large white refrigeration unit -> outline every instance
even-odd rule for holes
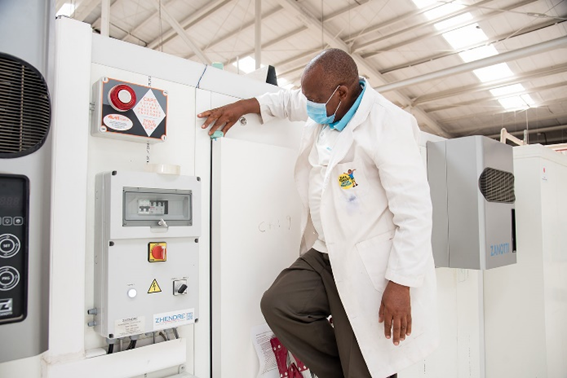
[[[51,138],[52,93],[51,82],[52,66],[50,61],[53,51],[49,42],[52,37],[53,1],[34,0],[0,1],[0,97],[0,346],[0,363],[37,355],[48,349],[50,226]]]
[[[280,89],[274,86],[200,64],[94,34],[89,25],[63,18],[56,20],[53,138],[52,249],[49,351],[37,358],[0,363],[0,376],[53,377],[208,377],[235,376],[256,376],[259,363],[251,338],[251,329],[265,324],[259,306],[261,296],[280,272],[298,257],[300,205],[294,186],[293,167],[303,125],[284,121],[261,125],[259,116],[248,115],[221,140],[211,140],[196,113],[240,99]]]

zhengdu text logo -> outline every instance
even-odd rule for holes
[[[502,243],[500,244],[495,244],[490,246],[490,256],[497,256],[506,254],[510,252],[510,244],[508,243]]]
[[[171,315],[164,316],[155,318],[155,323],[156,325],[161,324],[166,324],[184,322],[193,320],[193,313],[191,312],[185,312],[183,313],[182,313]]]

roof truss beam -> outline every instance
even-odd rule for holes
[[[231,3],[235,0],[216,0],[208,3],[183,21],[179,22],[176,21],[184,31],[183,34],[186,34],[185,30],[205,20],[210,15]],[[178,31],[174,29],[166,32],[162,35],[150,42],[147,47],[153,49],[154,49],[166,43],[177,35],[182,36]]]
[[[566,72],[567,70],[567,64],[531,71],[523,74],[510,77],[505,79],[469,86],[461,87],[428,95],[418,97],[413,100],[413,105],[418,105],[468,93],[484,91],[495,88],[517,83],[520,80],[525,80],[533,78],[538,78]]]
[[[249,29],[255,25],[255,20],[248,22],[241,27],[235,30],[232,30],[220,37],[213,41],[208,43],[203,50],[210,51],[215,46],[216,46],[239,31],[243,31]],[[283,11],[283,7],[278,6],[277,7],[266,12],[261,16],[262,22],[272,16],[276,15],[282,11]],[[184,57],[188,59],[194,56],[196,54],[190,54]]]
[[[525,57],[534,55],[567,46],[567,36],[565,36],[537,44],[532,45],[474,61],[432,72],[378,87],[376,89],[381,92],[385,92],[402,88],[430,81],[448,77],[490,66],[499,63],[511,61]]]
[[[159,0],[153,0],[152,3],[159,11],[161,6],[161,13],[164,18],[170,25],[175,31],[187,44],[195,53],[203,63],[207,64],[211,64],[211,62],[208,58],[192,39],[188,36],[183,28],[160,2]]]
[[[491,124],[487,124],[483,121],[482,127],[467,128],[455,130],[455,134],[466,135],[479,132],[479,130],[490,130],[490,133],[494,133],[491,129],[514,126],[524,124],[526,124],[525,116],[523,116],[519,119],[515,119],[507,122],[499,122]],[[539,122],[548,120],[564,118],[567,117],[567,112],[560,113],[548,114],[530,118],[529,113],[527,119],[527,123],[532,122]],[[471,115],[467,116],[457,117],[446,120],[445,124],[465,119],[475,118],[478,115]],[[489,115],[523,113],[527,110],[515,111],[505,111],[492,113]],[[552,102],[546,103],[547,106],[566,101],[564,100],[558,100]],[[538,108],[529,108],[528,110]]]
[[[516,8],[530,4],[539,0],[525,0],[523,1],[484,15],[473,17],[470,21],[442,30],[422,34],[417,37],[413,38],[382,48],[377,51],[369,52],[361,55],[366,58],[377,55],[382,52],[396,49],[403,46],[441,35],[445,33],[495,17],[506,11],[512,10]],[[389,35],[372,40],[359,45],[354,46],[353,51],[358,52],[378,43],[388,39],[407,30],[412,30],[447,19],[452,17],[442,17],[442,18],[413,26],[398,33],[393,33]],[[466,9],[452,15],[458,15],[466,12]]]
[[[509,33],[499,35],[489,40],[462,48],[458,51],[450,51],[439,54],[429,56],[385,69],[379,71],[383,74],[387,74],[402,69],[416,66],[446,57],[455,55],[465,51],[480,47],[497,43],[502,41],[515,39],[516,38],[530,33],[548,28],[559,24],[565,22],[565,20],[560,21],[552,20],[540,24],[528,26],[520,32],[511,37]]]
[[[536,93],[543,92],[543,91],[560,87],[567,87],[567,81],[562,81],[564,82],[560,82],[548,85],[531,88],[516,92],[507,94],[502,96],[488,96],[481,98],[468,101],[465,101],[451,104],[434,108],[428,108],[426,109],[428,113],[431,113],[459,107],[494,101],[510,97]]]

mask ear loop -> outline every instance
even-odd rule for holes
[[[325,107],[330,100],[331,100],[335,93],[338,89],[341,86],[339,85],[338,85],[329,98],[325,104]],[[339,108],[342,103],[342,101],[341,99],[334,113],[333,114],[333,121],[336,116],[336,114]]]
[[[342,103],[342,101],[341,99],[334,113],[333,114],[334,117],[336,117],[336,114],[339,108]]]

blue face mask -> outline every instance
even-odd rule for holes
[[[326,105],[331,99],[334,95],[337,90],[338,90],[339,86],[338,85],[329,98],[326,103],[317,103],[307,100],[307,113],[309,117],[314,121],[320,124],[329,124],[333,122],[335,118],[335,115],[341,105],[341,101],[331,116],[327,116],[327,112]]]

